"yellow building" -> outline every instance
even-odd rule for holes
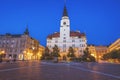
[[[109,46],[109,52],[113,50],[117,50],[120,49],[120,38],[118,39]]]
[[[44,54],[45,48],[44,46],[39,45],[39,51],[37,55],[38,55],[38,59],[41,59],[42,55]]]
[[[103,58],[101,57],[108,52],[108,47],[106,46],[95,46],[96,54],[97,58],[96,56],[97,61],[99,61]]]
[[[94,45],[90,45],[89,44],[88,49],[92,56],[94,56],[96,59],[96,53],[95,46]]]
[[[94,56],[97,61],[99,61],[103,58],[101,57],[108,52],[108,50],[107,46],[96,46],[90,45],[89,47],[88,45],[89,52],[90,52],[92,56]]]

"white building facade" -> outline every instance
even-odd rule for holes
[[[52,50],[52,48],[56,45],[59,47],[61,55],[63,53],[67,53],[69,48],[70,47],[74,48],[76,56],[77,55],[83,55],[83,52],[87,46],[87,42],[86,35],[84,33],[80,33],[80,31],[70,31],[70,19],[69,19],[66,7],[65,5],[62,18],[60,24],[60,32],[56,32],[50,35],[48,35],[47,40],[47,45],[50,50]]]

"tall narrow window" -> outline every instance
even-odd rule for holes
[[[72,44],[73,49],[75,46],[75,44]]]
[[[55,42],[56,43],[58,43],[57,39]]]
[[[72,40],[72,42],[75,42],[75,40]]]
[[[63,40],[63,42],[66,42],[66,40]]]
[[[66,44],[63,44],[63,51],[66,52]]]
[[[63,48],[66,48],[66,44],[63,44]]]

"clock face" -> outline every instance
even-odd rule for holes
[[[66,25],[66,22],[62,23],[65,25]]]

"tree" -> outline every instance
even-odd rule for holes
[[[60,57],[59,52],[58,46],[56,44],[53,48],[52,56],[56,57]]]
[[[2,62],[2,55],[0,53],[0,62]]]
[[[68,52],[67,57],[75,57],[74,51],[75,52],[73,48],[71,47],[70,46]]]
[[[88,49],[87,47],[84,52],[84,56],[83,54],[82,59],[84,61],[91,62],[95,62],[95,57],[91,55],[89,54],[91,54]]]
[[[120,49],[118,50],[114,50],[108,53],[103,55],[103,59],[107,60],[110,59],[120,59]]]
[[[118,57],[119,60],[120,58],[120,48],[117,53]]]
[[[118,57],[118,61],[120,62],[120,48],[117,53]]]
[[[103,60],[106,60],[110,58],[110,54],[108,53],[103,55]]]
[[[71,47],[70,46],[68,52],[67,57],[71,59],[69,60],[74,60],[75,56],[74,52],[75,52],[73,48]]]
[[[54,57],[54,62],[58,62],[58,57],[60,57],[59,50],[57,45],[56,44],[53,48],[52,56]]]
[[[2,62],[6,55],[7,54],[0,54],[0,62]]]
[[[49,56],[50,54],[49,55],[50,51],[48,47],[45,48],[45,53],[44,54],[45,56]]]
[[[45,51],[42,56],[42,59],[48,59],[50,56],[50,51],[48,47],[46,45],[45,50]]]

